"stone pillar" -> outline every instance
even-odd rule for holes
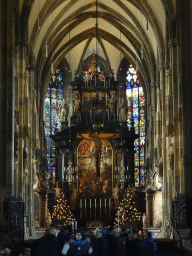
[[[40,192],[39,190],[40,206],[40,225],[42,228],[46,228],[47,226],[47,205],[48,191],[46,190],[41,190]]]
[[[162,108],[161,106],[161,125],[162,147],[162,152],[163,166],[163,170],[165,170],[168,168],[167,165],[166,156],[167,152],[166,147],[166,124],[165,105],[165,75],[164,64],[161,64],[159,67],[159,89],[161,93],[160,95],[159,95]],[[163,208],[163,222],[166,212],[166,201],[167,203],[166,191],[164,190],[162,195],[163,203],[164,201]],[[167,183],[167,176],[166,172],[164,172],[163,177],[163,184]]]
[[[151,227],[153,226],[153,198],[155,191],[151,190],[153,189],[148,188],[145,192],[146,192],[146,213],[148,220],[148,226]]]
[[[19,92],[18,90],[19,98],[19,131],[18,150],[18,168],[19,172],[18,179],[18,196],[23,198],[24,196],[24,189],[23,178],[24,174],[23,161],[24,138],[26,137],[26,130],[24,127],[24,87],[25,83],[24,74],[25,70],[26,54],[26,48],[21,45],[20,46],[19,52],[18,69],[18,74]]]
[[[5,10],[6,16],[5,15],[6,24],[4,33],[1,38],[5,37],[6,39],[4,49],[6,55],[4,61],[5,72],[4,85],[6,89],[4,93],[5,100],[6,104],[3,106],[5,119],[3,123],[1,123],[5,125],[5,129],[3,135],[5,138],[5,146],[4,148],[5,152],[5,156],[4,160],[5,164],[5,168],[4,170],[6,174],[6,189],[7,195],[12,196],[14,193],[14,106],[13,83],[13,70],[14,62],[13,64],[14,54],[13,56],[14,50],[14,5],[15,5],[13,0],[9,0],[11,1],[6,2]]]

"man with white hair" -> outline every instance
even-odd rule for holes
[[[94,232],[96,238],[95,239],[93,242],[93,247],[92,245],[93,251],[93,255],[96,256],[104,256],[108,255],[108,246],[107,242],[103,236],[102,234],[102,230],[99,228],[97,228]]]

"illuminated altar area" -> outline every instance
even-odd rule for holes
[[[51,136],[55,143],[56,167],[56,178],[62,190],[67,197],[71,208],[75,213],[77,219],[84,225],[89,226],[93,226],[95,222],[105,225],[112,225],[119,202],[123,197],[124,191],[128,184],[134,184],[134,142],[138,137],[134,130],[133,119],[128,128],[127,122],[128,108],[126,98],[126,94],[117,102],[119,85],[114,79],[113,74],[105,74],[101,64],[97,63],[97,56],[93,55],[86,70],[80,72],[76,76],[75,81],[71,82],[72,94],[72,114],[69,119],[68,114],[69,110],[67,105],[66,108],[61,121],[61,132],[55,130],[55,134]],[[118,190],[118,199],[116,195]]]

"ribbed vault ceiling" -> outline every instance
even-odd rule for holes
[[[22,5],[27,4],[30,9],[28,24],[28,33],[29,51],[34,57],[37,70],[37,76],[45,83],[50,79],[51,73],[51,62],[54,62],[54,69],[65,58],[68,62],[70,66],[73,80],[76,71],[80,66],[81,62],[93,54],[97,54],[108,62],[116,78],[121,60],[125,57],[136,67],[136,63],[138,63],[139,74],[146,87],[152,82],[156,65],[161,63],[163,56],[168,32],[165,27],[171,27],[172,22],[175,20],[174,7],[171,0],[78,0],[34,0],[26,1],[20,0],[20,7],[22,12]],[[96,30],[96,19],[97,17],[98,26]],[[46,44],[48,54],[46,56]],[[141,58],[143,49],[143,59]]]

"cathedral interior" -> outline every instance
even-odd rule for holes
[[[1,0],[0,5],[0,124],[0,223],[9,223],[9,228],[26,239],[34,238],[36,230],[47,228],[51,223],[56,197],[63,193],[70,210],[74,215],[76,220],[72,225],[81,225],[85,227],[112,226],[119,208],[128,188],[134,193],[138,212],[147,219],[143,223],[143,228],[153,230],[162,238],[182,240],[189,237],[192,226],[191,190],[192,142],[191,135],[192,127],[190,115],[192,90],[190,89],[192,68],[191,42],[192,0],[170,0],[89,0],[84,1],[76,0]]]

